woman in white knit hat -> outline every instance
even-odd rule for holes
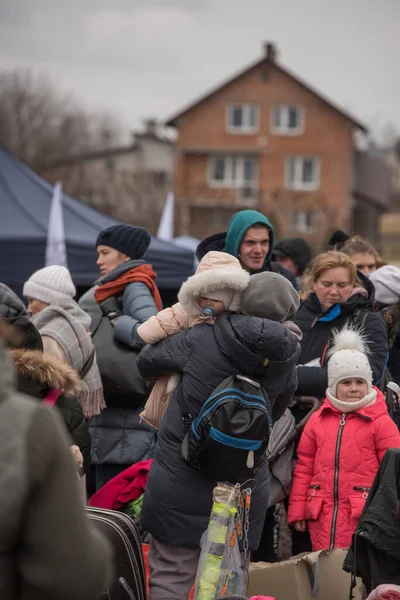
[[[388,330],[389,357],[387,366],[391,376],[396,383],[400,386],[400,267],[392,265],[385,265],[377,270],[370,276],[370,280],[373,284],[375,288],[375,308],[383,314]]]
[[[99,414],[105,405],[100,374],[97,365],[94,347],[89,333],[90,329],[91,319],[78,305],[73,299],[76,293],[69,271],[65,267],[54,265],[36,271],[24,284],[23,293],[28,301],[28,310],[31,315],[31,320],[42,336],[44,352],[69,364],[79,374],[85,385],[78,396],[86,419]]]
[[[372,372],[366,353],[367,347],[362,336],[358,331],[346,327],[336,334],[328,363],[328,383],[327,396],[321,408],[313,414],[304,429],[297,452],[298,459],[295,467],[288,514],[288,523],[294,524],[296,531],[305,531],[308,526],[314,551],[333,547],[348,548],[376,473],[386,451],[390,448],[400,448],[400,434],[395,424],[389,416],[383,394],[372,383]]]

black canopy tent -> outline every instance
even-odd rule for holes
[[[24,164],[0,146],[0,281],[18,290],[31,274],[45,265],[45,254],[49,214],[53,192],[53,186],[33,172]],[[99,274],[96,262],[95,241],[100,230],[119,223],[118,222],[68,195],[63,193],[63,210],[68,266],[75,284],[80,287],[90,287]],[[160,289],[168,290],[177,289],[186,278],[192,274],[194,261],[193,252],[173,244],[161,241],[153,237],[145,259],[152,264],[157,274],[157,284]]]

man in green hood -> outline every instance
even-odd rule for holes
[[[276,272],[284,276],[297,288],[295,279],[292,273],[277,263],[271,261],[274,244],[274,231],[272,225],[266,216],[256,210],[244,210],[235,214],[230,220],[227,233],[213,235],[201,242],[196,252],[197,259],[201,260],[205,253],[211,250],[225,251],[239,259],[243,268],[252,274],[264,271]]]
[[[228,253],[238,258],[244,268],[250,272],[257,272],[263,270],[264,264],[270,262],[274,241],[274,234],[272,226],[269,220],[263,215],[257,211],[251,210],[245,210],[237,213],[233,216],[229,224],[226,237],[225,248]]]

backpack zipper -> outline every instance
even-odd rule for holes
[[[338,511],[338,491],[339,469],[339,464],[341,444],[342,439],[343,431],[346,421],[346,414],[342,414],[337,439],[335,454],[335,462],[334,485],[334,509],[333,513],[331,533],[330,544],[330,549],[333,549],[335,540]]]

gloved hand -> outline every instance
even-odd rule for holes
[[[103,314],[111,320],[115,319],[123,314],[121,308],[120,302],[118,300],[115,296],[112,296],[99,305],[102,310]]]

